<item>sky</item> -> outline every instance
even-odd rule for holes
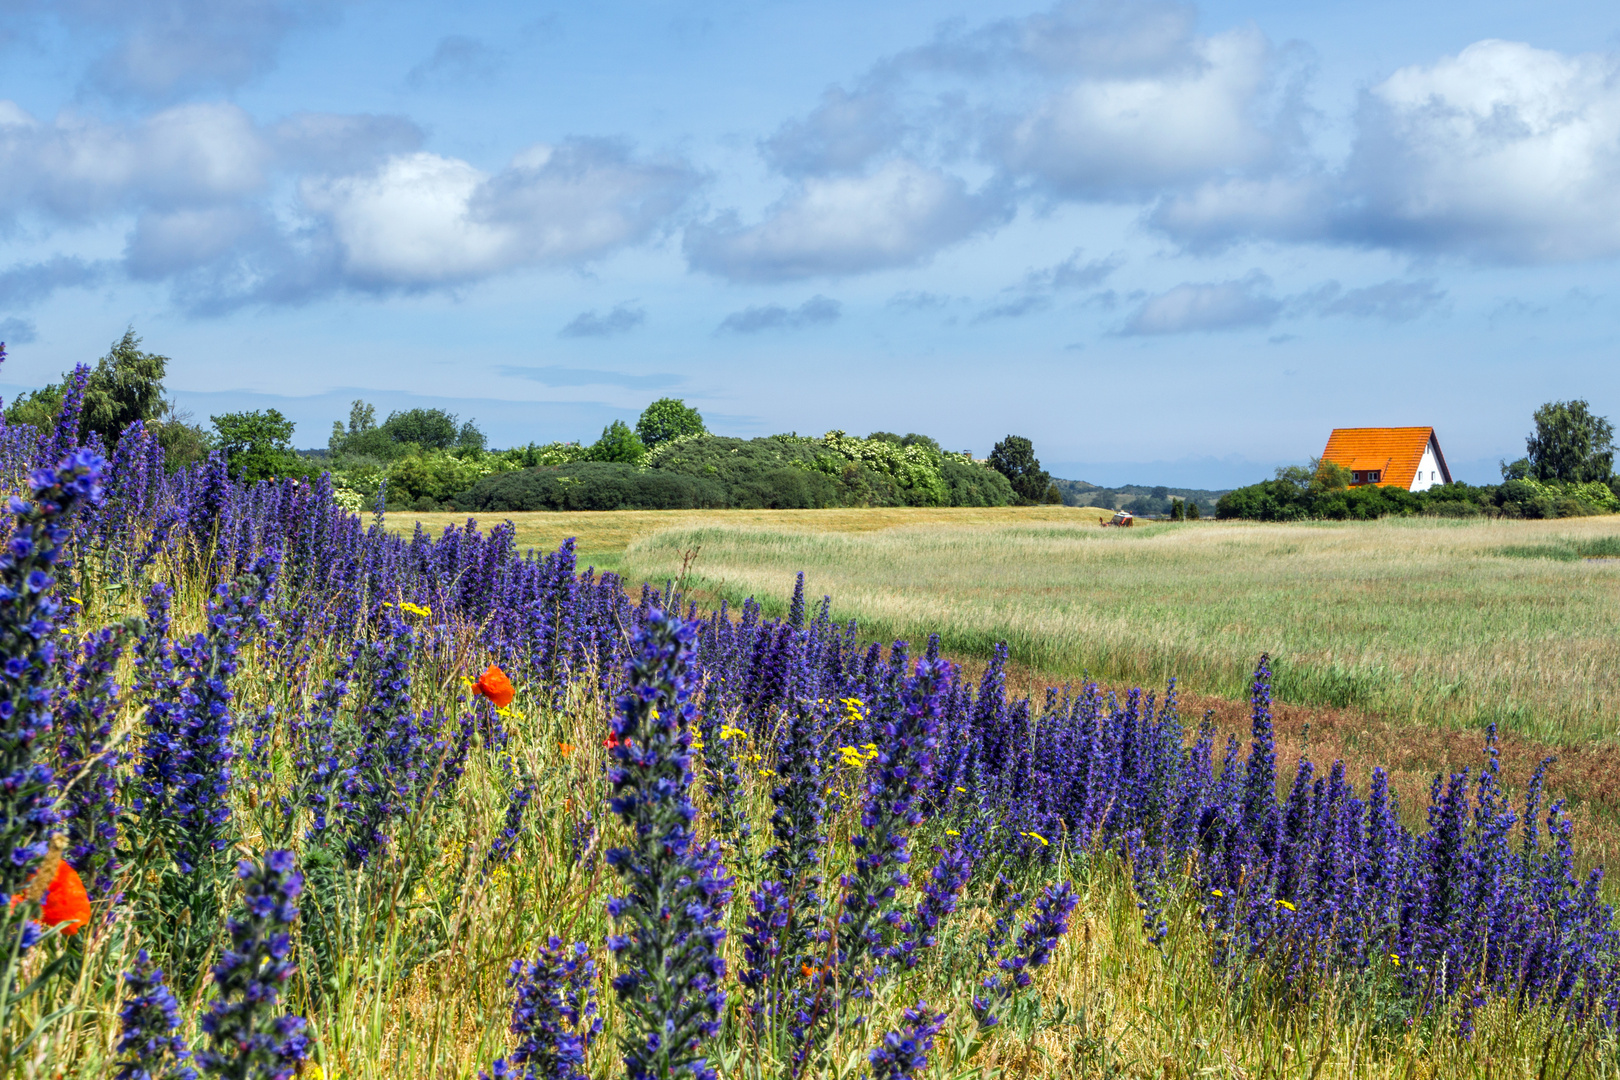
[[[1620,419],[1620,4],[1581,1],[1140,3],[762,2],[425,3],[415,0],[0,0],[0,392],[8,398],[100,356],[130,327],[170,360],[167,388],[194,417],[272,406],[298,422],[296,444],[320,447],[355,397],[389,410],[435,405],[476,421],[496,445],[587,440],[661,396],[683,397],[721,434],[919,432],[981,456],[1008,433],[1028,436],[1053,475],[1108,484],[1234,487],[1320,453],[1333,426],[1433,425],[1456,479],[1493,482],[1499,460],[1518,458],[1539,403],[1579,398]]]

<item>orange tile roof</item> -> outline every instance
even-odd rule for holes
[[[1321,458],[1354,471],[1379,470],[1381,475],[1377,486],[1393,486],[1410,489],[1425,450],[1433,436],[1433,427],[1383,427],[1334,429]]]

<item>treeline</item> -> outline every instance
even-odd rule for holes
[[[1234,490],[1221,497],[1216,506],[1216,517],[1272,521],[1320,519],[1339,520],[1366,520],[1394,516],[1556,518],[1620,512],[1620,500],[1608,484],[1510,479],[1498,485],[1475,486],[1464,483],[1441,484],[1421,492],[1369,485],[1336,489],[1294,477],[1282,477]],[[1300,467],[1279,472],[1309,472]]]
[[[1332,462],[1315,459],[1308,465],[1278,468],[1275,479],[1229,491],[1217,501],[1217,518],[1280,521],[1316,519],[1366,520],[1395,515],[1423,515],[1447,517],[1565,518],[1620,512],[1620,479],[1614,472],[1613,428],[1607,419],[1593,415],[1586,401],[1545,403],[1533,416],[1534,429],[1526,440],[1526,457],[1501,465],[1502,483],[1478,486],[1457,482],[1435,486],[1420,492],[1373,485],[1349,486],[1350,470]]]
[[[901,436],[880,432],[861,439],[836,430],[818,439],[786,434],[748,440],[696,432],[661,442],[634,461],[588,460],[585,446],[578,460],[488,476],[452,501],[459,511],[661,509],[698,508],[790,509],[856,506],[1003,506],[1018,500],[1007,476],[965,455],[943,450],[933,438],[915,434]]]
[[[787,434],[745,440],[711,434],[699,413],[678,399],[665,398],[648,405],[633,427],[620,420],[609,424],[594,443],[555,442],[494,450],[477,424],[435,407],[396,411],[379,420],[374,404],[353,401],[347,422],[335,421],[325,450],[297,451],[292,444],[296,424],[274,408],[217,414],[205,428],[167,399],[162,382],[169,358],[140,349],[141,340],[131,328],[96,365],[18,398],[4,410],[5,421],[53,429],[70,392],[83,396],[80,438],[110,447],[130,423],[141,420],[163,443],[170,471],[218,453],[233,479],[247,481],[330,474],[338,500],[349,509],[482,511],[714,508],[779,509],[866,506],[997,506],[1063,502],[1061,493],[1035,456],[1030,439],[1009,434],[985,460],[945,449],[929,435],[875,432],[863,438],[835,430],[819,438]]]
[[[1178,512],[1196,517],[1213,515],[1224,490],[1190,489],[1165,486],[1125,485],[1114,488],[1104,487],[1083,481],[1059,479],[1052,482],[1058,487],[1065,505],[1081,507],[1087,506],[1127,511],[1139,517],[1175,517]]]

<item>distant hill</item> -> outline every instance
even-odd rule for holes
[[[1161,486],[1126,485],[1118,488],[1108,488],[1077,480],[1054,479],[1053,483],[1059,488],[1066,506],[1092,506],[1127,510],[1139,516],[1160,516],[1169,514],[1172,497],[1189,500],[1197,504],[1203,517],[1213,517],[1217,500],[1228,490],[1185,489]]]

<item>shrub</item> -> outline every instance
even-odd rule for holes
[[[1296,483],[1280,478],[1226,492],[1217,503],[1216,517],[1220,519],[1247,519],[1265,521],[1302,520],[1311,516],[1305,493]]]
[[[647,449],[637,434],[622,421],[616,420],[604,428],[599,440],[589,448],[586,460],[634,464],[641,462],[646,455]]]
[[[600,510],[716,508],[726,506],[725,490],[712,482],[610,462],[585,462],[562,467],[542,468],[503,473],[484,478],[452,501],[458,510],[476,512],[513,512],[547,510]]]
[[[1010,505],[1016,498],[1011,484],[1003,474],[983,464],[966,460],[958,455],[944,454],[940,464],[940,474],[949,494],[949,506],[981,507]]]

